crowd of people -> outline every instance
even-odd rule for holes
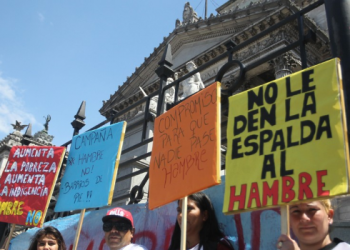
[[[330,234],[331,226],[333,219],[334,211],[331,206],[330,200],[323,200],[304,203],[294,204],[290,206],[290,226],[295,238],[282,234],[276,241],[278,250],[350,250],[350,245],[337,238],[331,239]],[[230,242],[220,229],[213,205],[208,196],[201,192],[188,196],[187,217],[186,250],[232,250],[234,249]],[[106,215],[102,218],[105,243],[112,250],[147,250],[146,247],[136,244],[133,241],[135,230],[133,218],[132,214],[123,208],[117,207],[108,211]],[[54,227],[48,226],[38,230],[31,240],[28,250],[67,250],[62,234]],[[170,244],[168,250],[180,250],[181,236],[182,204],[182,200],[178,200],[177,216]]]

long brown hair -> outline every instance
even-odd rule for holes
[[[32,238],[28,250],[36,250],[39,239],[43,237],[43,236],[50,235],[54,236],[58,244],[58,250],[67,250],[64,240],[61,234],[57,228],[50,226],[45,227],[45,228],[38,230]]]

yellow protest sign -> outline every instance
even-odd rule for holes
[[[150,166],[150,183],[149,208],[153,209],[201,190],[220,183],[220,87],[220,83],[216,82],[188,98],[155,119],[154,128],[153,145]]]
[[[348,156],[345,118],[342,95],[342,84],[339,69],[339,59],[334,59],[318,65],[230,97],[229,102],[229,115],[227,131],[226,180],[223,213],[232,213],[281,205],[300,201],[324,198],[349,193],[348,181],[349,177]]]

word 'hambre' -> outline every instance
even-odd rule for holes
[[[229,212],[235,209],[242,210],[246,207],[249,209],[254,207],[254,203],[257,208],[264,207],[268,204],[268,200],[271,199],[273,207],[278,205],[278,200],[280,197],[282,202],[287,203],[292,201],[297,197],[298,200],[309,199],[322,196],[327,196],[330,194],[329,190],[325,189],[325,181],[322,179],[328,175],[327,170],[321,170],[316,172],[316,179],[313,179],[311,174],[304,172],[300,173],[297,177],[285,176],[280,180],[274,180],[273,182],[263,181],[260,187],[257,182],[254,182],[249,185],[244,184],[239,187],[235,186],[230,186]],[[316,185],[316,193],[314,193],[311,186],[314,182]]]

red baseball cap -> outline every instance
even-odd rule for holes
[[[107,211],[107,213],[102,219],[103,222],[105,222],[112,218],[116,217],[120,218],[124,218],[130,221],[130,222],[133,228],[134,227],[132,214],[128,211],[122,208],[118,207],[112,209]]]

